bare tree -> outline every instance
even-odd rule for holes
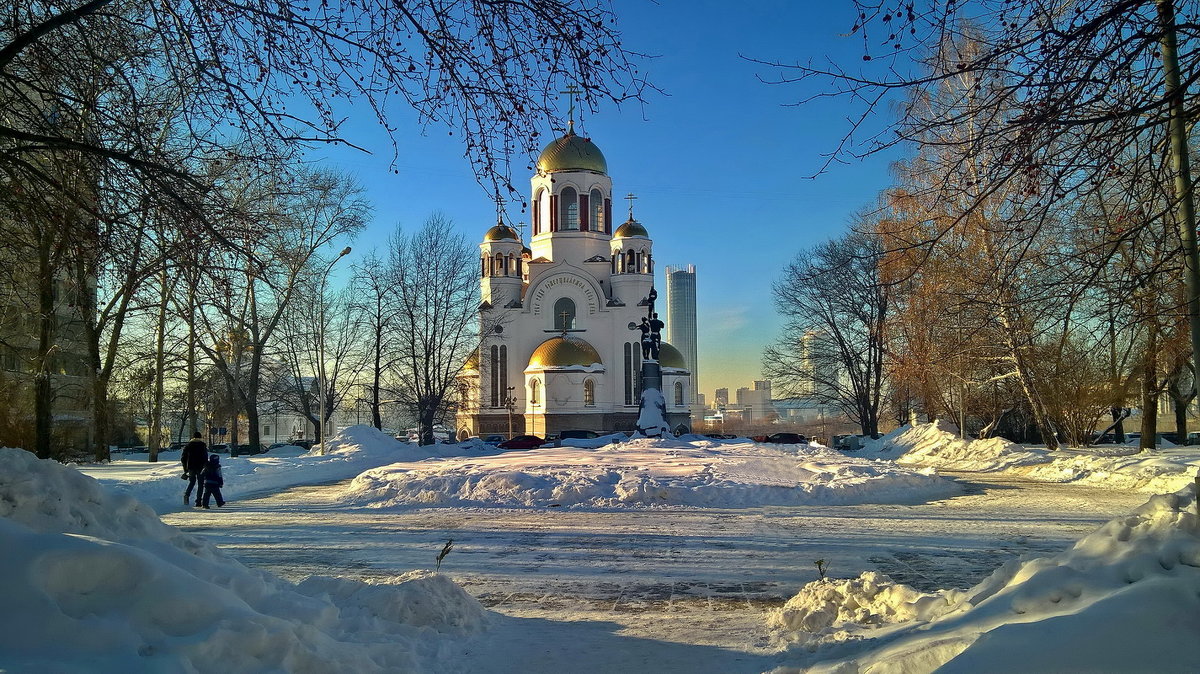
[[[309,271],[319,252],[341,237],[352,235],[362,227],[368,209],[360,197],[358,187],[345,178],[328,172],[310,171],[298,175],[292,183],[279,176],[252,176],[258,183],[237,186],[245,191],[240,198],[245,205],[258,204],[253,211],[246,210],[240,250],[228,253],[225,266],[210,269],[208,295],[201,298],[198,317],[206,336],[198,345],[227,380],[231,394],[238,399],[247,418],[250,445],[259,445],[258,403],[265,355],[304,273]]]
[[[773,285],[776,308],[786,319],[783,336],[764,353],[764,373],[790,395],[808,395],[837,406],[859,425],[863,434],[878,433],[884,393],[885,328],[889,315],[889,287],[881,282],[878,264],[883,250],[879,235],[855,232],[799,254],[785,269],[782,278]]]
[[[397,397],[417,420],[421,444],[434,444],[434,425],[449,417],[457,390],[456,377],[472,351],[478,347],[477,321],[478,298],[477,254],[464,238],[450,230],[451,223],[441,214],[428,217],[421,229],[408,235],[398,229],[389,242],[387,269],[396,300],[396,373],[403,386]]]
[[[813,96],[841,95],[860,107],[850,115],[853,127],[831,157],[860,156],[905,143],[936,149],[947,159],[940,177],[971,176],[968,183],[953,179],[933,186],[943,199],[964,202],[949,226],[969,224],[978,208],[993,208],[998,194],[1022,203],[1025,221],[1036,225],[1059,216],[1054,211],[1122,190],[1131,193],[1159,192],[1141,221],[1172,233],[1178,241],[1176,276],[1188,289],[1182,299],[1189,318],[1193,360],[1200,359],[1200,281],[1187,128],[1200,103],[1196,86],[1200,30],[1192,19],[1197,7],[1172,0],[1083,0],[1066,5],[1045,0],[1021,3],[996,0],[955,3],[853,2],[856,12],[851,32],[863,40],[862,67],[774,62],[780,84],[816,79],[829,83]],[[893,100],[895,91],[907,91],[895,120],[879,123],[874,113]],[[1156,170],[1128,170],[1145,160]],[[972,133],[959,132],[972,124]]]
[[[368,358],[367,368],[369,381],[366,385],[369,397],[367,401],[371,411],[371,424],[378,429],[382,428],[382,393],[385,377],[395,364],[394,329],[396,321],[395,299],[384,262],[373,251],[355,266],[355,291],[353,301],[365,338],[364,345]]]

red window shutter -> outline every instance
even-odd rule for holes
[[[589,227],[589,216],[588,205],[589,199],[588,195],[580,193],[579,198],[580,231],[588,231]]]
[[[551,195],[550,200],[550,231],[553,232],[558,231],[559,227],[558,195]]]
[[[606,198],[604,201],[604,222],[601,231],[611,233],[612,229],[611,227],[612,219],[612,203],[610,198]]]

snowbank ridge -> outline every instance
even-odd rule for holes
[[[70,467],[39,459],[24,450],[0,449],[0,596],[5,597],[7,619],[0,631],[0,671],[95,671],[350,672],[425,671],[452,646],[444,637],[483,629],[488,616],[479,603],[446,578],[418,571],[378,585],[343,579],[311,578],[298,586],[261,571],[250,570],[212,546],[163,523],[152,510],[128,496],[112,492]]]
[[[803,647],[794,653],[799,660],[822,660],[808,671],[852,672],[1005,671],[1173,672],[1193,671],[1194,637],[1200,635],[1200,527],[1194,514],[1195,490],[1191,486],[1177,493],[1155,496],[1132,514],[1112,520],[1059,555],[1007,564],[970,590],[945,590],[926,595],[870,571],[853,580],[824,580],[810,583],[769,618],[769,624],[786,639]]]

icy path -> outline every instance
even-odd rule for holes
[[[865,570],[880,570],[898,580],[926,590],[973,585],[1006,560],[1026,554],[1041,555],[1062,550],[1106,520],[1144,502],[1146,496],[1075,485],[1038,483],[980,474],[958,475],[969,489],[965,496],[916,506],[864,506],[586,512],[554,509],[436,508],[390,511],[350,509],[333,501],[339,486],[305,487],[211,511],[191,511],[164,516],[164,521],[205,535],[247,563],[296,580],[314,574],[369,578],[433,567],[435,556],[450,537],[455,545],[441,569],[495,611],[509,617],[478,638],[462,643],[464,671],[570,671],[757,672],[774,666],[774,650],[761,615],[816,577],[815,559],[823,559],[831,576],[852,577]]]

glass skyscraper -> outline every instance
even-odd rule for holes
[[[691,393],[688,403],[695,403],[698,388],[696,270],[694,265],[666,267],[666,302],[667,308],[665,324],[666,340],[681,352],[691,373]],[[698,410],[697,414],[702,414],[703,410]]]

